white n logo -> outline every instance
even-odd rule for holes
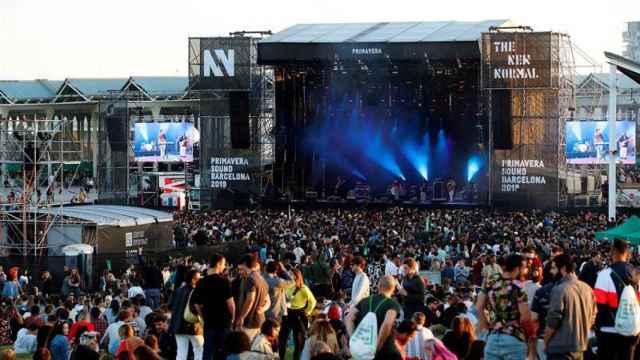
[[[204,50],[203,59],[204,72],[203,77],[210,77],[212,71],[214,77],[224,77],[225,75],[219,65],[220,63],[229,77],[234,77],[235,73],[234,58],[235,60],[235,52],[232,48],[228,50],[228,54],[227,55],[223,49],[214,49],[215,59],[209,50]]]

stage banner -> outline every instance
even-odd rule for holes
[[[493,150],[492,185],[493,203],[498,206],[515,207],[554,208],[559,206],[560,198],[560,189],[563,185],[563,180],[559,168],[565,166],[564,151],[558,144],[559,135],[564,132],[563,122],[558,116],[559,107],[557,91],[536,89],[529,90],[515,90],[511,91],[512,111],[511,117],[512,125],[513,145],[512,149],[500,150]]]
[[[214,190],[228,190],[243,193],[255,191],[259,180],[259,159],[255,156],[245,155],[221,154],[210,158],[210,166],[209,170],[210,176],[210,187]]]
[[[217,37],[213,38],[189,38],[189,78],[191,90],[205,90],[228,91],[240,90],[245,91],[250,90],[253,66],[256,62],[256,47],[253,39],[246,37]]]
[[[552,48],[554,43],[558,43],[558,34],[549,32],[492,32],[482,34],[482,88],[487,89],[514,89],[537,88],[553,88],[558,87],[558,79],[559,59],[552,57]]]

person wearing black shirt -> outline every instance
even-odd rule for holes
[[[602,261],[599,253],[594,253],[589,261],[585,262],[580,272],[579,277],[580,280],[586,283],[594,289],[596,281],[598,272],[602,269]]]
[[[160,297],[163,280],[163,277],[160,268],[154,263],[149,264],[145,263],[144,259],[142,256],[142,248],[139,248],[138,255],[138,259],[142,269],[142,275],[144,287],[145,299],[150,308],[154,310],[160,306]]]
[[[224,274],[226,266],[226,259],[221,255],[215,254],[211,257],[208,275],[201,280],[196,287],[192,301],[196,309],[204,320],[204,341],[203,360],[216,360],[225,358],[223,351],[225,338],[231,330],[231,326],[235,312],[235,303],[232,295],[231,286],[229,281]]]

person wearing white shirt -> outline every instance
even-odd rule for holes
[[[385,276],[389,276],[387,275],[393,276],[397,278],[400,274],[400,257],[396,255],[392,260],[391,260],[385,256]]]
[[[132,287],[128,289],[128,298],[131,299],[135,298],[138,295],[142,295],[143,297],[145,296],[144,291],[140,286],[139,284],[134,281],[132,284]]]
[[[36,351],[37,343],[37,325],[35,322],[31,322],[28,328],[23,328],[18,331],[16,340],[14,344],[14,349],[17,354],[27,354],[32,353]]]
[[[351,294],[351,300],[349,306],[350,308],[354,308],[362,299],[369,297],[370,293],[370,282],[368,277],[364,271],[366,264],[365,260],[361,256],[357,256],[353,258],[352,266],[352,270],[356,275],[354,280],[352,289]]]
[[[424,326],[426,319],[425,313],[417,312],[413,314],[412,319],[417,325],[416,335],[409,342],[406,347],[407,358],[423,360],[430,360],[430,356],[425,350],[424,341],[430,340],[434,338],[434,336],[430,329]]]
[[[305,251],[298,245],[295,249],[294,247],[293,253],[295,256],[296,257],[295,262],[298,264],[300,264],[302,260],[302,259],[305,255]]]

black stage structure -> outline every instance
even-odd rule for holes
[[[507,25],[506,20],[468,23],[454,22],[378,23],[317,25],[296,25],[260,42],[258,46],[258,63],[274,66],[276,74],[276,136],[274,186],[293,199],[310,198],[326,199],[367,198],[372,201],[384,201],[395,198],[394,183],[402,183],[399,200],[427,203],[484,204],[488,202],[489,181],[487,167],[490,158],[489,145],[490,128],[486,98],[480,88],[481,55],[478,41],[482,32],[493,26]],[[364,137],[363,144],[354,144],[356,137]],[[369,143],[381,134],[375,147]],[[318,146],[317,138],[323,138],[323,143]]]
[[[348,199],[378,202],[400,201],[425,204],[528,206],[545,208],[562,206],[565,161],[561,152],[564,119],[569,116],[574,90],[572,59],[567,53],[568,37],[555,33],[536,33],[525,27],[514,27],[507,19],[475,22],[426,22],[338,24],[302,24],[293,26],[258,42],[258,64],[274,67],[276,93],[275,146],[273,170],[274,198],[293,200],[344,201]],[[500,41],[511,43],[504,52],[490,51],[493,43]]]

